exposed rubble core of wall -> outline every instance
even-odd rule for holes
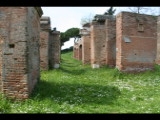
[[[0,63],[1,63],[0,69],[1,73],[0,77],[1,87],[1,92],[2,92],[8,97],[18,99],[24,99],[28,98],[33,89],[40,77],[40,58],[39,54],[40,24],[40,18],[43,13],[41,8],[37,7],[0,7],[0,39],[1,45],[0,49],[1,53]]]
[[[119,70],[124,71],[131,72],[135,71],[135,72],[148,70],[149,69],[153,69],[155,63],[156,55],[157,35],[157,17],[150,15],[141,14],[126,12],[122,12],[118,14],[116,20],[116,46],[116,66]]]

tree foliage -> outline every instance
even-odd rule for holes
[[[81,19],[81,24],[82,26],[87,23],[91,23],[94,18],[94,15],[93,14],[89,14],[89,15],[82,18]]]
[[[61,47],[64,43],[64,42],[68,41],[70,38],[74,38],[75,39],[79,37],[80,37],[79,32],[79,28],[71,28],[65,31],[66,32],[62,32],[60,33]]]
[[[112,5],[104,14],[105,15],[114,15],[114,14],[116,10],[117,9],[113,9]]]

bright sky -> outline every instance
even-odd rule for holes
[[[82,28],[81,23],[81,19],[85,17],[92,16],[94,16],[96,14],[103,14],[107,11],[109,7],[42,7],[43,12],[43,16],[49,16],[51,20],[51,28],[57,27],[57,31],[64,32],[68,29],[73,27]],[[63,47],[62,45],[62,49],[69,48],[67,47],[73,46],[74,42],[73,39],[69,39],[71,40],[67,42],[66,41]],[[129,10],[127,9],[130,7],[114,7],[116,10],[115,15],[121,11]],[[156,11],[157,12],[153,12],[159,14],[160,12],[160,11],[159,7],[152,7],[154,11],[155,9]]]

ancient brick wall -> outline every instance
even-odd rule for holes
[[[78,43],[74,43],[73,50],[73,57],[78,60]]]
[[[83,48],[82,43],[82,39],[80,39],[78,38],[75,42],[73,48],[73,57],[78,60],[82,60],[82,46]]]
[[[158,17],[157,22],[157,50],[156,59],[156,63],[160,65],[160,17]]]
[[[110,18],[106,19],[105,23],[106,29],[106,65],[111,66],[111,67],[115,66],[116,62],[116,21],[114,16],[113,16]]]
[[[42,12],[41,8],[37,7],[0,7],[0,26],[1,50],[1,54],[0,63],[2,63],[0,68],[1,72],[0,80],[1,82],[1,92],[5,93],[7,96],[11,98],[24,99],[28,98],[30,94],[38,80],[40,76],[40,72],[39,68],[40,64],[39,55],[39,44],[40,22],[40,18],[42,14]]]
[[[156,35],[157,29],[156,23],[157,19],[155,16],[140,14],[126,12],[122,12],[117,15],[116,19],[116,66],[119,70],[124,71],[143,71],[148,69],[152,69],[155,61],[156,55],[156,46],[157,42],[156,38],[157,34]]]
[[[87,28],[82,27],[84,28],[80,30],[80,33],[82,37],[81,36],[82,42],[82,63],[85,64],[89,64],[90,63],[91,55],[91,45],[90,47],[91,43],[90,30],[90,26],[91,25],[87,26]]]
[[[60,62],[61,49],[60,42],[60,32],[58,31],[51,31],[50,34],[50,41],[49,45],[50,43],[49,52],[49,65],[51,69],[54,68],[59,68]]]
[[[40,25],[41,29],[40,36],[40,69],[43,70],[48,70],[49,68],[49,47],[50,33],[51,29],[50,25],[51,26],[50,22],[50,18],[45,16],[42,16],[41,18]]]
[[[92,22],[91,29],[91,64],[92,68],[99,68],[101,66],[106,64],[106,31],[104,23],[94,22]]]
[[[82,60],[82,47],[83,47],[82,43],[82,39],[79,39],[78,44],[78,60]]]

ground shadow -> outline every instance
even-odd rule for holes
[[[62,67],[58,68],[65,73],[72,74],[73,75],[77,75],[84,74],[86,70],[84,69],[70,70]]]
[[[76,63],[71,63],[70,61],[64,60],[63,60],[62,64],[59,69],[60,70],[63,72],[68,73],[73,75],[77,75],[84,74],[85,73],[87,69],[86,68],[82,68],[78,67],[82,64]]]
[[[97,85],[93,85],[79,84],[59,83],[59,84],[52,82],[46,82],[41,80],[37,85],[31,96],[31,99],[35,99],[42,100],[48,98],[46,99],[51,99],[51,101],[55,101],[59,103],[60,104],[66,102],[69,104],[101,104],[99,105],[108,104],[112,104],[117,98],[120,94],[120,90],[117,87],[113,86],[103,85],[105,86]]]

